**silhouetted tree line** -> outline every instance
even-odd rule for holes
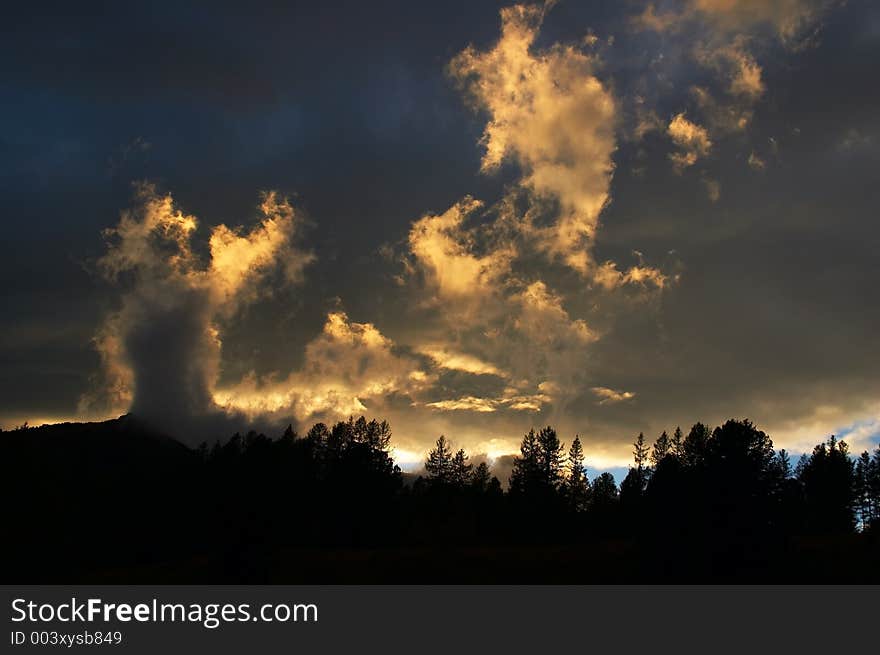
[[[2,466],[11,549],[7,564],[25,581],[69,579],[124,578],[133,571],[159,571],[170,581],[191,580],[196,570],[209,580],[272,580],[277,572],[322,562],[325,567],[373,566],[378,580],[394,578],[399,562],[408,562],[410,579],[432,580],[431,571],[457,571],[461,580],[480,579],[479,566],[512,548],[533,581],[566,581],[566,577],[541,560],[563,547],[599,558],[622,569],[604,580],[700,580],[717,579],[811,579],[809,572],[774,573],[774,566],[805,566],[821,580],[839,573],[839,557],[876,557],[880,517],[880,448],[852,457],[845,442],[830,437],[793,466],[785,450],[775,451],[771,438],[747,420],[731,420],[711,430],[698,422],[687,432],[662,433],[651,446],[641,433],[633,444],[633,464],[619,487],[610,472],[588,479],[583,443],[577,435],[567,448],[551,426],[525,433],[506,490],[486,462],[474,463],[442,435],[426,458],[423,476],[405,476],[393,461],[389,423],[360,417],[329,426],[319,422],[301,436],[290,427],[276,440],[254,431],[195,449],[154,434],[132,416],[100,424],[70,424],[16,430],[2,434]],[[464,547],[483,554],[456,567],[447,560]],[[365,565],[357,553],[394,552],[395,556]],[[503,569],[501,581],[520,581],[515,570]]]

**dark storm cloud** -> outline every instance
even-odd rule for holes
[[[821,45],[799,54],[797,60],[766,64],[767,108],[757,112],[747,136],[722,145],[710,168],[722,185],[721,200],[713,204],[701,195],[698,176],[678,181],[679,193],[668,192],[675,176],[663,171],[664,161],[649,151],[642,157],[643,176],[617,175],[614,205],[608,209],[602,241],[610,248],[674,249],[685,267],[679,286],[666,297],[654,318],[615,332],[597,346],[600,368],[633,379],[641,401],[637,412],[654,430],[703,417],[715,422],[727,414],[748,415],[787,433],[802,421],[813,429],[831,431],[844,427],[848,416],[876,414],[880,389],[872,372],[878,351],[870,336],[880,322],[877,304],[872,302],[880,272],[872,245],[880,241],[877,223],[867,218],[876,211],[876,172],[880,152],[861,136],[876,133],[877,90],[863,83],[871,68],[869,50],[878,48],[878,41],[852,37],[865,31],[856,16],[876,16],[876,11],[859,2],[829,17],[823,28]],[[747,153],[758,151],[767,166],[757,171],[747,166]]]
[[[223,322],[222,366],[190,405],[182,357],[169,348],[206,325],[195,301],[175,308],[196,321],[157,312],[129,336],[137,372],[149,387],[164,390],[147,412],[212,405],[216,389],[231,389],[248,375],[290,383],[299,404],[317,353],[344,343],[376,367],[373,372],[322,368],[326,377],[345,382],[367,411],[388,414],[402,449],[419,454],[441,433],[500,462],[528,427],[558,423],[567,442],[578,431],[598,466],[627,459],[626,442],[643,429],[649,436],[679,424],[748,415],[775,435],[799,444],[878,415],[876,327],[880,325],[877,202],[880,92],[873,83],[880,46],[880,9],[858,0],[815,17],[808,47],[793,48],[780,13],[746,26],[742,16],[693,15],[676,30],[634,30],[643,3],[560,3],[548,12],[531,52],[548,54],[556,44],[590,44],[591,74],[614,101],[613,173],[590,254],[597,264],[614,261],[619,272],[657,269],[670,280],[661,293],[605,289],[519,243],[509,274],[520,282],[477,308],[498,320],[457,326],[453,340],[444,320],[453,305],[432,305],[407,268],[415,266],[409,240],[414,221],[442,214],[470,193],[486,205],[450,234],[484,265],[500,240],[496,204],[545,162],[525,141],[495,174],[481,174],[481,136],[493,109],[489,102],[472,112],[446,67],[470,42],[477,54],[489,52],[499,38],[498,3],[350,3],[246,6],[153,4],[142,8],[62,5],[57,11],[19,13],[4,27],[0,201],[9,251],[0,264],[6,302],[16,317],[1,328],[3,421],[71,415],[99,363],[88,342],[105,316],[118,307],[114,290],[88,274],[101,251],[100,230],[115,224],[120,209],[131,205],[131,181],[155,179],[205,225],[234,224],[251,215],[256,190],[275,189],[291,194],[299,216],[309,216],[308,247],[318,255],[301,286],[256,299]],[[675,169],[669,156],[684,151],[668,130],[678,114],[706,131],[710,144],[693,164]],[[562,369],[565,389],[514,389],[525,370]],[[760,69],[760,92],[734,94],[736,66],[753,61]],[[512,334],[528,323],[572,349],[563,354]],[[446,401],[483,410],[443,411],[429,404]],[[687,12],[688,3],[656,3],[657,11]],[[416,372],[426,374],[407,394],[403,381]],[[733,113],[747,122],[734,130],[721,119]],[[388,397],[363,395],[378,380]],[[592,335],[572,342],[581,320]],[[474,373],[483,362],[496,367],[498,374]],[[439,359],[424,355],[424,346],[440,347]],[[475,240],[494,228],[493,242]]]

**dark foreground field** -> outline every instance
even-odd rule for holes
[[[136,568],[104,568],[64,572],[60,578],[71,583],[204,584],[235,583],[290,584],[701,584],[711,582],[738,584],[750,583],[789,584],[880,584],[880,544],[857,535],[843,538],[800,539],[768,561],[731,570],[725,561],[712,562],[708,557],[699,562],[657,562],[634,541],[619,540],[560,546],[405,547],[378,549],[321,548],[288,550],[257,554],[231,562],[207,555],[184,561],[157,563]],[[58,579],[50,575],[45,582]]]
[[[386,428],[376,423],[352,422],[273,440],[254,434],[195,450],[153,432],[130,417],[104,423],[50,426],[0,433],[6,557],[2,559],[4,583],[608,583],[880,583],[880,536],[875,527],[857,531],[852,497],[834,493],[834,467],[847,460],[816,460],[797,475],[774,469],[777,458],[750,424],[731,422],[711,433],[704,431],[703,458],[687,466],[668,458],[653,468],[645,485],[632,488],[640,472],[634,469],[621,486],[592,484],[583,504],[573,505],[571,487],[542,487],[534,480],[516,481],[509,492],[472,474],[466,485],[428,479],[405,484],[387,452]],[[682,460],[698,451],[682,449]]]

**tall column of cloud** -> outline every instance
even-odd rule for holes
[[[299,249],[295,242],[300,224],[291,205],[273,192],[265,194],[260,206],[261,222],[249,232],[220,225],[211,230],[206,261],[192,248],[199,221],[176,207],[170,194],[160,194],[148,184],[138,189],[138,207],[123,213],[118,225],[105,231],[108,249],[97,265],[107,279],[122,289],[119,309],[108,316],[94,341],[103,363],[103,385],[83,397],[80,409],[86,413],[130,411],[162,428],[224,414],[213,398],[220,366],[222,321],[259,296],[265,279],[279,269],[287,282],[297,282],[314,255]]]

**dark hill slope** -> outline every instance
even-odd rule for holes
[[[17,570],[39,571],[41,580],[52,580],[54,572],[68,573],[123,561],[145,563],[163,558],[180,543],[192,543],[193,522],[182,509],[193,502],[200,474],[199,455],[179,442],[152,431],[129,415],[99,423],[63,423],[0,433],[0,469],[4,490],[4,523],[7,527],[5,567],[9,565],[12,578]]]

